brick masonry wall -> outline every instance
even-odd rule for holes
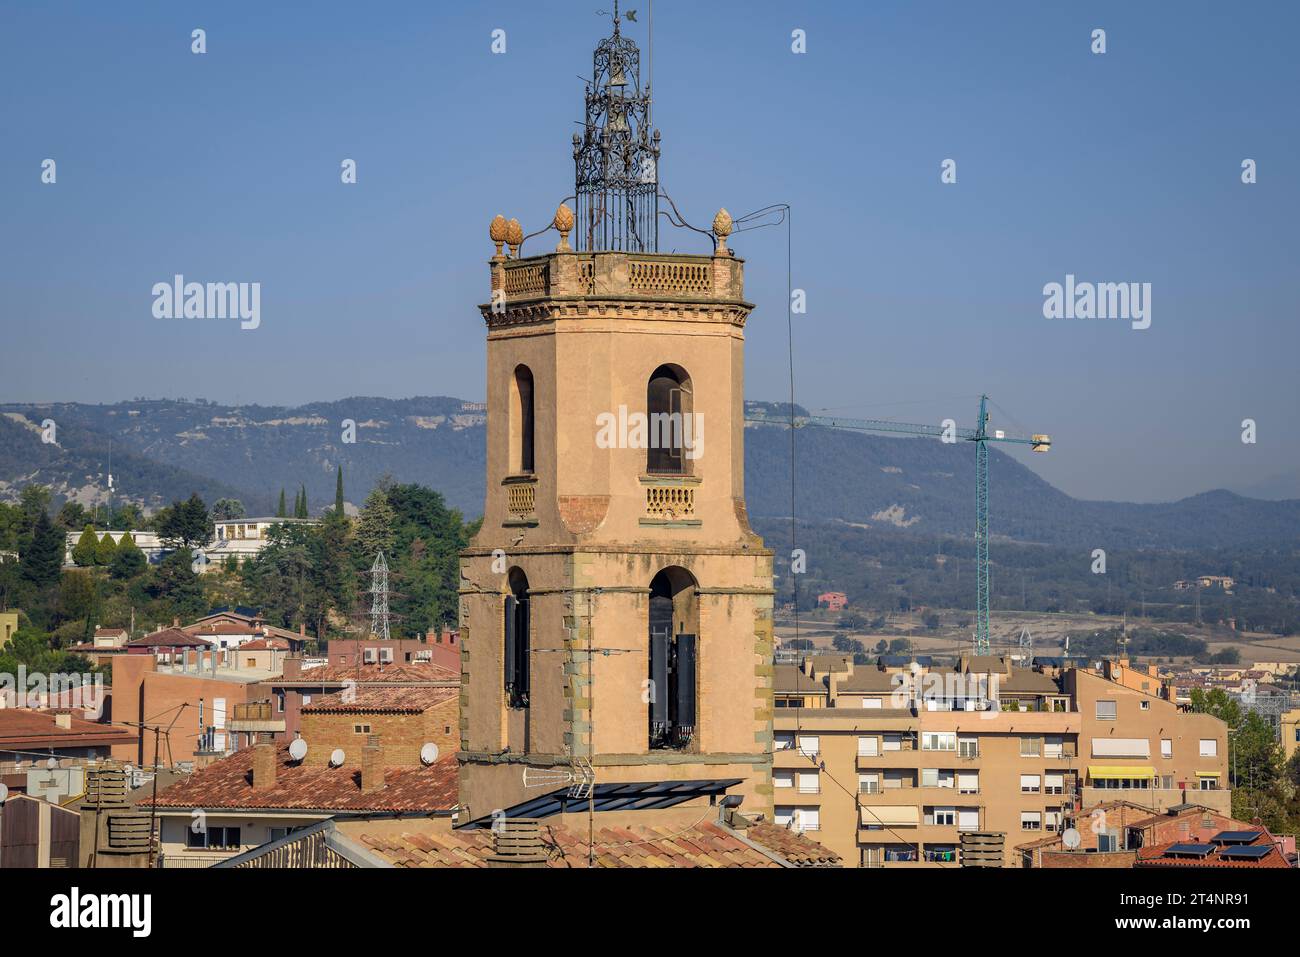
[[[310,745],[305,764],[321,766],[327,764],[331,753],[335,748],[344,750],[347,765],[359,765],[368,734],[379,735],[385,766],[415,766],[420,764],[420,750],[426,742],[437,744],[440,756],[456,753],[459,743],[459,701],[454,697],[421,713],[377,713],[360,710],[344,713],[315,713],[306,710],[301,717],[301,735]],[[364,726],[361,734],[356,731],[357,725]]]

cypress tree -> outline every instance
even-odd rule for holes
[[[116,552],[117,546],[110,534],[106,532],[103,537],[97,544],[95,554],[95,565],[106,567],[111,564],[113,557]]]
[[[95,565],[97,555],[99,540],[92,523],[87,523],[72,552],[73,562],[80,567],[87,567]]]
[[[56,584],[60,578],[65,548],[65,536],[53,524],[45,510],[41,509],[35,519],[32,536],[27,548],[19,555],[23,577],[38,588]]]
[[[307,494],[305,489],[305,485],[301,486],[297,506],[295,512],[295,518],[305,519],[309,517],[307,498]]]
[[[276,513],[276,517],[282,518],[287,517],[286,508],[286,498],[284,488],[280,489],[279,503]]]
[[[147,565],[147,559],[136,543],[131,533],[127,531],[118,543],[110,565],[110,573],[114,579],[128,579],[134,577],[144,570]]]
[[[336,483],[335,510],[336,516],[342,517],[344,513],[344,498],[342,470],[340,465],[337,469]]]

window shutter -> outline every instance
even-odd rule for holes
[[[507,694],[513,694],[516,685],[517,645],[516,625],[517,621],[516,600],[513,595],[507,595],[504,608],[504,686]]]
[[[692,634],[679,634],[676,639],[676,668],[675,681],[676,707],[675,724],[677,728],[687,733],[693,733],[696,720],[696,636]]]
[[[666,730],[668,718],[668,671],[669,639],[667,631],[655,629],[650,634],[650,677],[652,684],[653,695],[650,704],[650,714],[652,733],[661,734]]]

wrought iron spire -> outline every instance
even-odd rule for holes
[[[651,90],[641,86],[640,51],[634,42],[621,34],[617,0],[614,7],[612,36],[602,40],[594,52],[592,82],[586,87],[584,131],[573,135],[573,153],[575,162],[576,244],[579,251],[608,251],[657,252],[659,131],[650,127]],[[635,11],[629,11],[626,18],[634,22]]]

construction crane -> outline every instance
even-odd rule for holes
[[[989,430],[988,395],[981,395],[976,428],[958,428],[951,419],[939,425],[903,423],[886,420],[859,419],[819,416],[796,416],[792,419],[758,414],[745,415],[748,423],[790,426],[792,420],[795,427],[815,426],[853,430],[936,437],[946,442],[969,441],[976,444],[976,557],[977,607],[974,645],[976,654],[989,654],[989,607],[990,603],[988,541],[988,442],[1028,445],[1036,452],[1047,452],[1051,446],[1050,435],[1034,434],[1029,437],[1014,436],[1001,429]]]

